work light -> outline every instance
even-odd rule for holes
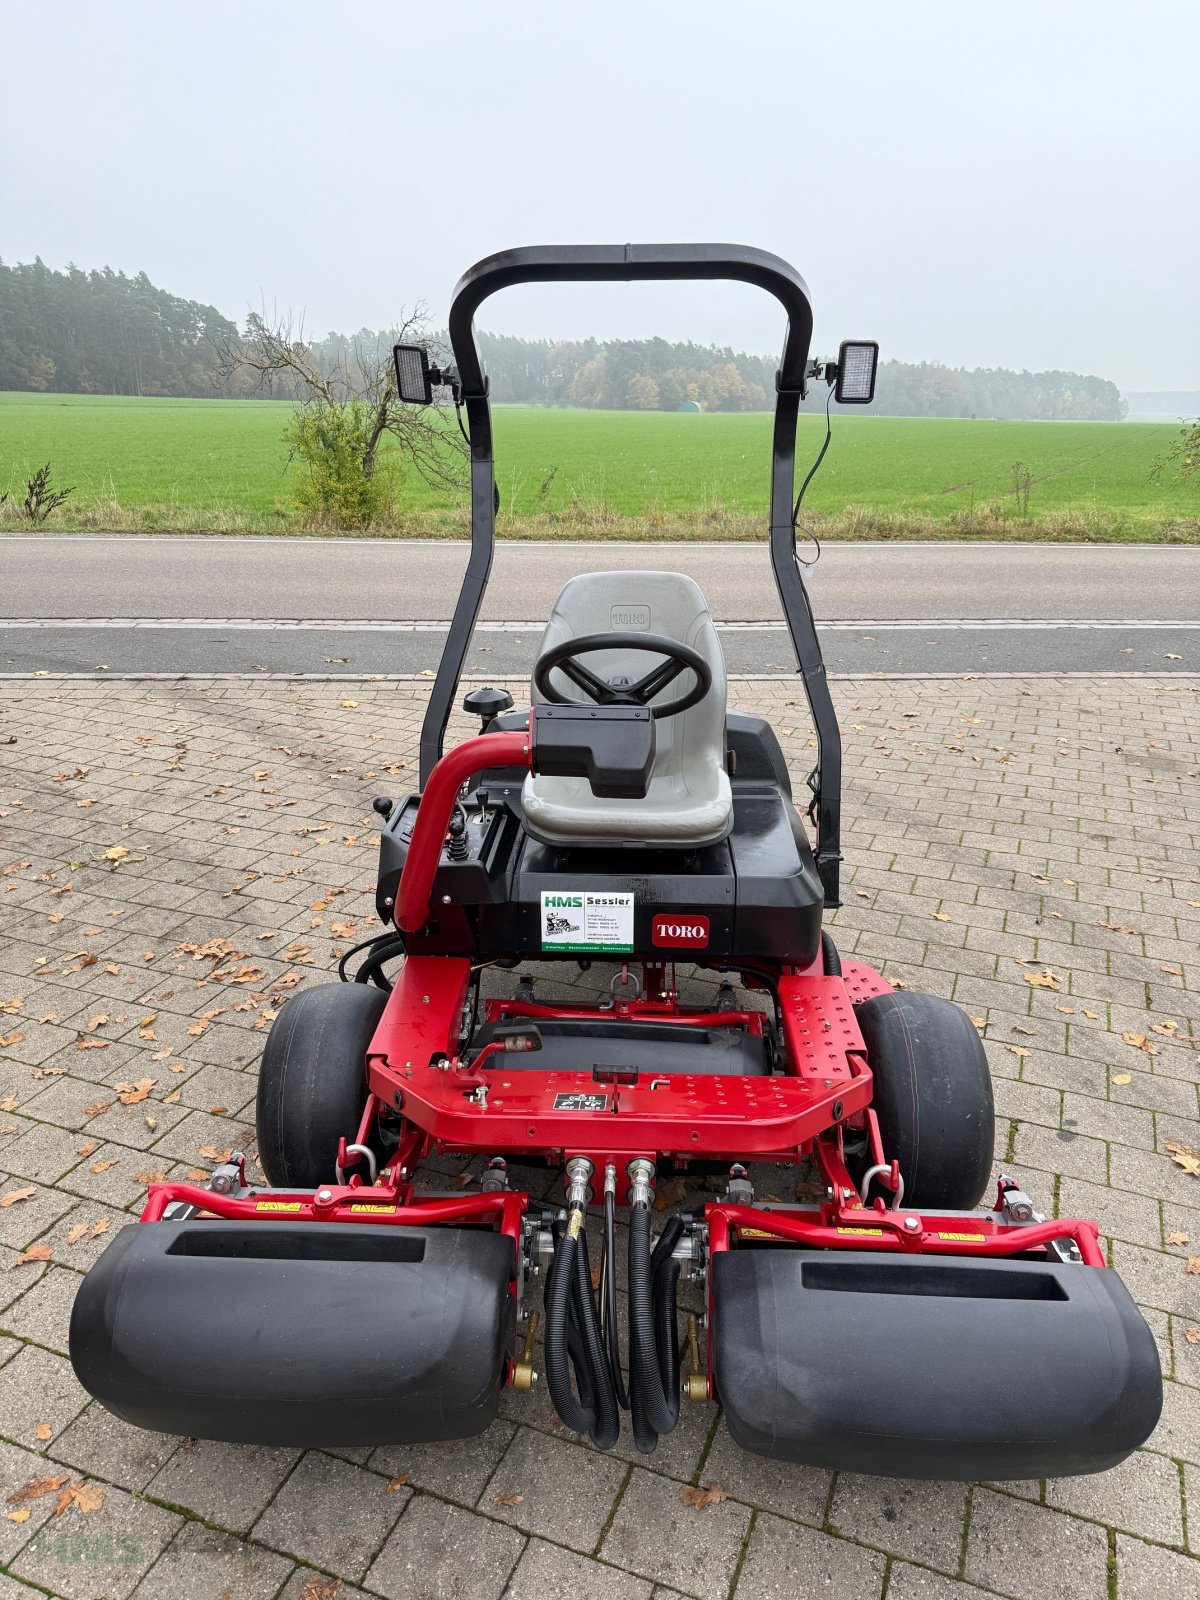
[[[873,400],[874,395],[879,346],[875,341],[844,341],[840,344],[837,368],[835,397],[839,404],[867,404]]]
[[[393,352],[399,398],[405,402],[428,406],[432,401],[432,385],[428,354],[424,346],[396,344]]]

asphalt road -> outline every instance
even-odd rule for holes
[[[34,536],[5,538],[0,556],[0,672],[286,672],[336,674],[423,672],[435,665],[467,556],[464,543],[342,540]],[[872,543],[827,545],[809,583],[828,664],[832,672],[1005,672],[1200,671],[1200,547]],[[543,619],[564,581],[582,570],[668,567],[694,575],[708,597],[734,673],[793,670],[765,548],[744,544],[651,545],[613,542],[593,545],[508,543],[500,545],[468,669],[497,675],[528,671]]]

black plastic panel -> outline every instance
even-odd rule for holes
[[[512,1241],[488,1230],[359,1224],[190,1220],[132,1224],[122,1229],[84,1279],[74,1303],[69,1336],[71,1360],[82,1386],[117,1416],[142,1428],[213,1440],[303,1447],[418,1442],[468,1437],[482,1432],[495,1417],[516,1314],[509,1286],[513,1265]]]
[[[1028,1260],[988,1260],[744,1246],[713,1258],[715,1380],[731,1434],[745,1449],[776,1458],[850,1472],[933,1479],[1026,1479],[1097,1472],[1115,1466],[1150,1436],[1162,1407],[1161,1375],[1155,1341],[1118,1275],[1110,1269]]]

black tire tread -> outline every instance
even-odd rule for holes
[[[969,1210],[979,1203],[988,1185],[993,1158],[995,1125],[992,1086],[984,1047],[974,1026],[961,1008],[937,996],[894,992],[862,1002],[855,1009],[874,1079],[873,1102],[886,1155],[899,1161],[905,1184],[905,1206]]]
[[[270,1184],[307,1189],[333,1178],[337,1138],[355,1134],[367,1093],[365,1053],[388,998],[385,992],[368,985],[332,983],[313,987],[289,999],[270,1029],[260,1068],[256,1112],[259,1159]]]

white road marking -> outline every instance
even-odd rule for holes
[[[0,618],[0,630],[95,630],[300,631],[403,633],[446,632],[451,624],[445,620],[425,620],[198,618]],[[1063,630],[1200,630],[1200,620],[1051,619],[964,618],[956,619],[817,619],[820,632],[1052,631]],[[786,632],[783,620],[715,620],[718,632]],[[544,621],[484,621],[477,623],[476,633],[542,633]]]

